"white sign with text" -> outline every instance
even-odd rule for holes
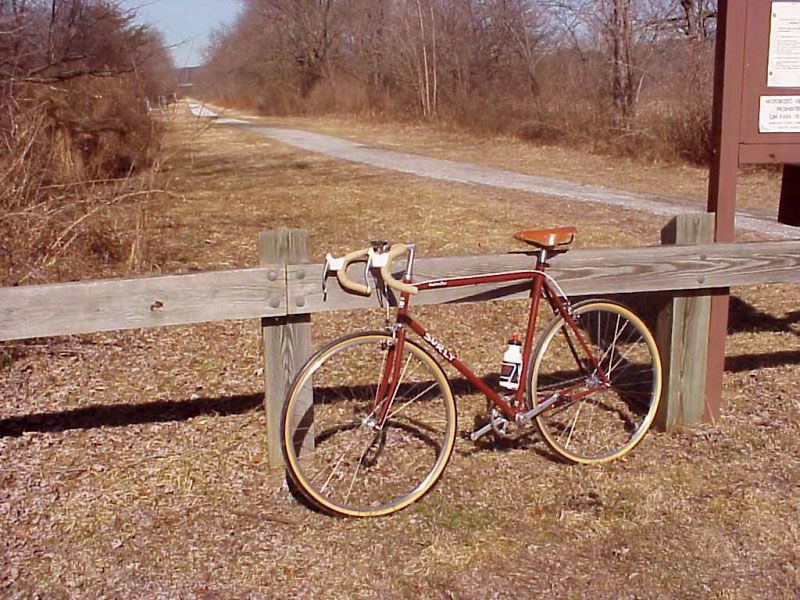
[[[768,62],[768,74],[767,83],[768,87],[800,87],[800,2],[772,2],[771,14]]]
[[[759,133],[795,133],[800,132],[800,96],[761,96],[759,111]]]

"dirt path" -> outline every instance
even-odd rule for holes
[[[600,186],[577,183],[546,177],[522,174],[510,171],[378,148],[322,134],[302,130],[264,127],[256,121],[221,117],[216,120],[216,124],[246,128],[253,132],[308,151],[322,153],[339,159],[430,178],[461,183],[483,185],[545,195],[572,201],[592,203],[640,211],[655,215],[670,217],[682,212],[699,210],[698,206],[679,199],[633,193]],[[736,229],[774,238],[793,239],[800,237],[798,228],[777,223],[773,215],[763,211],[739,209],[736,214]],[[189,104],[197,116],[214,118],[216,114],[207,107]]]

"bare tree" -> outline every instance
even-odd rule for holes
[[[565,0],[559,5],[561,11],[572,15],[569,20],[570,38],[580,54],[584,56],[592,52],[600,52],[605,56],[608,76],[606,89],[613,107],[613,117],[617,126],[628,128],[635,114],[639,95],[650,61],[658,47],[660,33],[663,29],[663,18],[654,16],[663,8],[657,0]]]
[[[608,14],[608,25],[606,33],[611,50],[611,84],[613,100],[617,115],[621,123],[627,126],[634,111],[636,99],[634,84],[634,77],[633,35],[631,19],[631,0],[608,0],[605,9]]]
[[[406,83],[413,89],[422,115],[427,119],[436,116],[438,105],[438,78],[436,44],[436,35],[437,25],[433,5],[430,0],[408,0],[399,3],[396,18],[400,26],[395,29],[394,42],[400,61],[399,80]]]
[[[354,98],[372,112],[384,110],[429,119],[443,118],[502,131],[525,129],[533,137],[539,131],[560,132],[572,127],[577,137],[586,136],[587,126],[598,127],[598,138],[623,130],[625,140],[646,132],[639,121],[639,104],[643,94],[656,103],[658,91],[690,58],[686,39],[705,39],[714,32],[715,0],[245,0],[245,16],[233,27],[217,37],[209,57],[208,79],[216,79],[223,94],[235,93],[268,110],[335,108]],[[702,51],[696,60],[706,60]]]
[[[293,60],[297,72],[301,97],[306,98],[319,83],[330,76],[332,55],[336,53],[339,44],[343,19],[342,0],[246,0],[245,5],[247,11],[258,16],[260,23],[265,27],[264,34],[272,37],[275,51],[272,56],[282,55]]]
[[[682,13],[679,21],[680,27],[687,37],[698,40],[703,40],[708,38],[714,27],[716,22],[716,0],[679,0],[680,9]]]
[[[497,29],[497,34],[511,49],[518,60],[514,61],[515,67],[526,81],[531,93],[535,95],[539,90],[539,84],[536,73],[536,67],[540,60],[550,52],[548,45],[553,38],[549,20],[543,10],[530,0],[496,0],[491,6],[492,17]]]
[[[348,7],[347,18],[348,29],[343,38],[344,59],[340,67],[345,72],[352,76],[364,86],[373,102],[378,102],[380,96],[391,89],[393,85],[392,68],[392,58],[393,54],[391,42],[393,24],[392,20],[393,0],[351,0]]]

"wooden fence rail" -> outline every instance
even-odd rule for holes
[[[232,319],[244,319],[283,315],[287,314],[286,299],[285,264],[276,264],[257,268],[131,279],[107,280],[0,288],[0,341],[6,340],[185,324]]]
[[[343,292],[331,279],[327,301],[322,299],[321,278],[323,264],[275,264],[254,268],[179,275],[0,288],[0,341],[235,319],[274,317],[344,309],[375,308],[375,300]],[[570,296],[705,289],[773,283],[800,283],[800,240],[794,241],[577,250],[552,258],[550,272],[559,282]],[[419,281],[449,275],[465,275],[531,267],[530,254],[507,254],[429,258],[420,257],[415,263],[415,276]],[[528,297],[523,285],[489,284],[480,286],[426,292],[415,299],[415,304],[434,304]]]
[[[681,246],[673,245],[650,247],[591,250],[573,250],[551,259],[549,272],[570,296],[711,289],[772,283],[800,283],[800,240],[794,241]],[[323,300],[320,276],[324,265],[290,264],[287,268],[288,294],[287,307],[290,315],[336,310],[375,307],[375,299],[356,296],[329,284],[327,300]],[[414,279],[420,281],[449,276],[464,276],[501,271],[531,268],[531,254],[508,254],[427,258],[419,257],[414,264]],[[528,298],[529,290],[525,284],[510,284],[506,283],[427,291],[414,298],[414,305]]]
[[[323,299],[321,283],[323,264],[306,264],[306,233],[297,231],[263,232],[259,237],[260,266],[256,268],[156,277],[0,288],[0,341],[60,335],[183,324],[233,319],[261,318],[263,329],[270,464],[280,464],[277,430],[279,407],[294,373],[310,353],[310,315],[316,312],[376,307],[375,299],[348,294],[330,279],[327,298]],[[550,271],[569,296],[581,296],[657,292],[660,305],[658,340],[664,359],[666,388],[659,424],[666,429],[697,421],[702,411],[708,319],[707,298],[716,289],[770,283],[800,283],[800,240],[727,244],[694,244],[709,239],[710,215],[681,215],[664,231],[673,230],[658,247],[576,250],[552,258]],[[531,255],[522,253],[416,259],[415,280],[531,268]],[[526,285],[504,283],[426,292],[413,300],[416,305],[527,298]]]

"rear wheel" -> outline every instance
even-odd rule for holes
[[[545,441],[560,455],[572,461],[583,463],[605,462],[625,455],[642,439],[654,419],[658,406],[662,385],[660,356],[653,336],[638,316],[622,305],[608,301],[590,301],[574,305],[572,315],[578,333],[561,317],[554,319],[543,332],[534,352],[528,400],[532,407],[553,399],[553,405],[535,418]]]
[[[310,500],[324,510],[341,515],[359,517],[386,515],[406,507],[424,495],[442,474],[453,448],[456,432],[456,407],[445,373],[432,357],[415,343],[406,340],[398,374],[398,385],[383,422],[379,423],[382,403],[375,403],[384,370],[393,360],[395,341],[390,334],[377,332],[350,335],[335,341],[315,354],[301,370],[291,388],[284,406],[281,426],[284,455],[289,476]]]

